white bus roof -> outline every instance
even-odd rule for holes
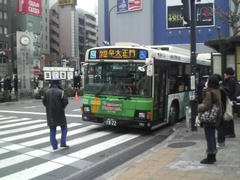
[[[153,49],[155,49],[165,51],[166,51],[178,54],[189,56],[190,54],[190,50],[186,49],[173,46],[169,45],[152,45],[150,46],[146,46]]]

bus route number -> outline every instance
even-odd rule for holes
[[[117,121],[115,119],[107,118],[104,122],[104,124],[111,126],[117,126]]]

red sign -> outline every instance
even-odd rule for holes
[[[128,6],[129,11],[141,10],[140,9],[142,8],[142,4],[141,0],[130,0],[128,1],[129,5],[128,3],[129,8]]]
[[[2,50],[0,50],[0,55],[7,56],[8,56],[8,51]]]
[[[21,14],[30,14],[34,16],[41,16],[42,14],[41,0],[18,0],[17,3],[17,12]]]

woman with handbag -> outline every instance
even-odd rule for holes
[[[217,76],[215,75],[211,75],[208,79],[207,83],[207,87],[204,88],[203,91],[204,96],[202,104],[199,105],[198,110],[199,115],[199,119],[204,129],[207,143],[207,158],[204,159],[200,162],[203,164],[212,164],[217,161],[216,160],[216,152],[217,154],[216,142],[215,133],[216,129],[219,125],[222,119],[222,111],[221,96],[219,88],[219,81]]]

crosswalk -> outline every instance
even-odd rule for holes
[[[59,148],[57,151],[53,151],[49,142],[49,130],[45,119],[22,118],[17,116],[18,115],[10,116],[0,114],[0,180],[4,180],[15,179],[19,180],[24,179],[61,179],[70,175],[75,171],[78,171],[93,165],[96,162],[90,161],[96,157],[101,157],[101,155],[105,155],[112,152],[114,148],[117,149],[129,142],[135,141],[141,134],[127,133],[128,134],[115,133],[99,125],[86,125],[79,123],[72,123],[68,124],[68,138],[67,142],[71,149],[64,150]],[[57,137],[58,141],[60,140],[61,136],[59,127]],[[66,171],[66,166],[67,168],[70,171]]]

